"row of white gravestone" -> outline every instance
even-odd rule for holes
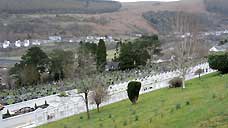
[[[173,71],[162,73],[157,74],[153,75],[147,75],[149,76],[142,78],[134,79],[132,80],[139,81],[143,84],[141,85],[155,84],[159,82],[171,79],[175,77],[178,77],[179,76],[179,72],[180,71],[177,70]],[[127,85],[130,81],[126,82],[124,82],[119,84],[111,85],[110,86],[108,92],[109,90],[110,94],[114,94],[119,92],[124,91],[127,89]],[[195,71],[199,69],[203,69],[205,73],[210,71],[212,70],[209,67],[208,63],[202,63],[204,64],[200,64],[196,66],[189,68],[188,74],[190,75],[191,76],[190,77],[195,75]],[[188,78],[189,76],[187,77]]]
[[[34,118],[27,122],[29,123],[36,126],[52,121],[56,121],[56,120],[71,116],[72,115],[80,113],[86,111],[84,101],[80,100],[76,102],[70,102],[66,97],[65,101],[63,98],[63,103],[56,107],[50,107],[44,110],[39,110],[34,112]],[[168,86],[168,81],[174,77],[177,76],[178,72],[176,71],[169,71],[171,72],[162,73],[155,75],[149,75],[146,77],[135,79],[142,82],[142,88],[140,92],[141,94],[144,93],[163,88]],[[124,83],[113,85],[110,86],[109,91],[110,96],[109,96],[108,100],[107,100],[103,103],[100,105],[102,106],[117,102],[122,100],[127,99],[127,95],[126,90],[128,82],[124,82]],[[205,64],[201,64],[191,68],[191,73],[200,68],[203,69],[209,69],[209,67],[207,63]],[[94,109],[97,107],[93,104],[90,104],[90,109]],[[23,119],[24,115],[23,116],[22,114],[21,119]],[[193,72],[191,76],[191,77],[194,76]]]
[[[141,80],[143,86],[141,92],[140,90],[140,94],[146,93],[155,90],[167,87],[169,79],[173,79],[172,78],[177,76],[178,71],[170,71],[172,72],[168,72],[151,76],[145,77],[147,78],[138,79],[136,80]],[[48,116],[49,114],[50,119],[46,119],[49,123],[49,121],[53,121],[67,117],[71,115],[79,113],[84,112],[86,111],[84,102],[81,100],[82,101],[75,106],[74,105],[74,109],[71,109],[73,104],[67,104],[70,106],[66,108],[66,106],[64,109],[58,109],[58,111],[54,111],[50,112],[50,110]],[[126,87],[128,82],[123,82],[125,83],[114,85],[112,85],[112,89],[108,91],[110,91],[111,92],[109,97],[108,100],[107,100],[100,105],[103,106],[120,101],[126,99],[127,99]],[[193,70],[197,70],[198,68],[205,69],[209,68],[208,65],[209,64],[202,64],[190,69]],[[90,104],[90,107],[89,107],[91,110],[96,108],[97,107],[93,104]],[[190,77],[192,78],[195,76],[194,74]],[[117,91],[112,92],[115,88]],[[61,110],[63,111],[61,112],[60,110]]]

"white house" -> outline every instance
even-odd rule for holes
[[[218,36],[219,36],[223,33],[220,31],[216,31],[215,35]]]
[[[95,38],[92,36],[87,36],[86,39],[89,40],[93,40]]]
[[[222,33],[227,34],[228,34],[228,30],[226,30]]]
[[[58,36],[49,36],[49,40],[54,41],[62,41],[62,37]]]
[[[3,44],[3,48],[7,48],[10,47],[10,41],[5,40]]]
[[[23,46],[25,47],[29,47],[30,43],[30,41],[28,40],[24,40]]]
[[[181,35],[181,38],[186,38],[186,35]]]
[[[32,45],[40,45],[41,44],[38,40],[34,40],[33,42],[32,40]]]
[[[22,46],[22,42],[20,40],[16,40],[18,41],[15,41],[15,47],[20,48]]]
[[[228,43],[223,44],[225,45],[220,45],[212,47],[209,51],[212,52],[221,52],[228,51]]]
[[[142,37],[142,34],[135,34],[136,37]]]

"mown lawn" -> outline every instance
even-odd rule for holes
[[[181,89],[164,89],[152,92],[147,94],[141,95],[137,104],[133,105],[127,100],[109,105],[105,107],[101,108],[101,112],[97,113],[95,110],[91,112],[92,118],[89,120],[86,119],[86,115],[85,113],[71,117],[55,122],[41,126],[39,128],[228,128],[228,75],[223,76],[217,73],[213,73],[203,77],[199,80],[198,78],[187,82],[187,88],[183,90]]]

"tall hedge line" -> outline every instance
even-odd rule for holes
[[[217,52],[219,53],[214,53],[209,55],[208,60],[210,68],[217,70],[223,73],[228,73],[228,52]]]

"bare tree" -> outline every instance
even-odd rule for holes
[[[97,111],[100,112],[100,105],[106,98],[108,94],[107,89],[107,88],[102,81],[101,83],[100,81],[101,80],[97,81],[97,85],[95,87],[94,85],[93,91],[91,97],[91,98],[95,103],[97,106]]]
[[[195,73],[195,74],[199,76],[199,80],[201,78],[201,74],[205,71],[204,70],[200,68],[201,69],[196,70]]]
[[[75,79],[76,81],[80,81],[78,85],[79,92],[84,94],[84,101],[86,106],[87,114],[88,119],[90,119],[89,106],[88,96],[90,91],[92,90],[94,83],[95,85],[96,77],[96,64],[95,57],[93,57],[93,56],[83,44],[81,44],[78,50],[78,56],[77,58],[78,62],[77,69],[75,75],[76,73]]]
[[[173,28],[176,34],[177,42],[175,42],[175,44],[172,54],[174,57],[173,63],[176,69],[177,68],[179,72],[179,74],[182,79],[183,84],[182,87],[185,88],[185,83],[186,75],[189,71],[189,68],[195,64],[195,60],[200,58],[204,57],[206,52],[205,47],[203,47],[203,40],[200,39],[198,35],[199,34],[200,26],[196,18],[193,14],[188,14],[188,15],[185,13],[179,12],[173,20]]]

